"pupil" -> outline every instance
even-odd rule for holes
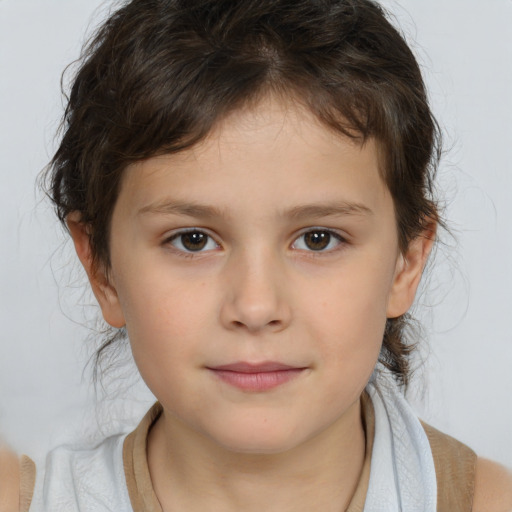
[[[305,235],[305,242],[308,248],[316,251],[324,249],[328,246],[330,241],[331,235],[326,232],[310,232]]]
[[[184,247],[188,250],[193,251],[197,251],[203,249],[205,246],[207,241],[207,237],[204,233],[198,232],[193,232],[189,233],[181,235],[181,240]]]

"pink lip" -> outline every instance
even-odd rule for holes
[[[208,367],[217,377],[226,383],[245,391],[253,391],[251,392],[266,391],[275,388],[295,378],[307,368],[295,367],[275,362],[266,362],[255,364],[244,362],[237,362],[235,363],[213,367]]]

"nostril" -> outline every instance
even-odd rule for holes
[[[238,328],[245,327],[247,327],[252,328],[247,324],[241,321],[235,320],[232,323],[232,325]],[[278,327],[282,324],[280,320],[273,320],[266,323],[267,327]]]

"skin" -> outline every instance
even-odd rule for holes
[[[473,504],[473,512],[512,512],[512,471],[501,465],[487,459],[479,458],[476,466],[474,499]]]
[[[155,491],[164,510],[267,510],[341,510],[348,505],[358,480],[364,456],[364,432],[361,424],[359,399],[377,361],[386,319],[404,314],[412,303],[432,242],[435,226],[411,242],[406,254],[400,254],[392,198],[379,173],[378,143],[370,139],[364,146],[330,131],[306,111],[290,103],[267,98],[252,108],[235,112],[220,123],[204,142],[178,154],[155,157],[127,168],[111,224],[111,269],[93,267],[86,228],[73,213],[67,221],[79,256],[86,269],[105,318],[112,326],[127,328],[135,361],[146,383],[163,406],[164,413],[151,432],[148,443],[148,461]],[[276,388],[261,392],[241,390],[222,381],[210,368],[239,361],[251,362],[275,361],[302,369],[297,377]],[[208,242],[201,251],[186,251],[182,230],[201,232]],[[306,232],[331,238],[326,248],[314,251],[306,242]]]
[[[0,438],[0,512],[11,512],[19,510],[19,493],[20,479],[19,460],[12,450],[2,443]]]

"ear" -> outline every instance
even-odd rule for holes
[[[119,301],[115,285],[107,275],[106,269],[100,264],[95,264],[91,247],[91,230],[90,225],[86,224],[81,221],[79,212],[72,212],[66,217],[66,222],[74,244],[76,252],[86,272],[94,294],[101,308],[105,321],[113,327],[120,328],[125,325],[125,319]]]
[[[401,254],[398,258],[392,287],[388,302],[387,313],[387,318],[396,318],[406,313],[413,303],[415,296],[422,274],[435,239],[437,223],[431,220],[427,226],[416,238],[411,241],[405,254]]]

